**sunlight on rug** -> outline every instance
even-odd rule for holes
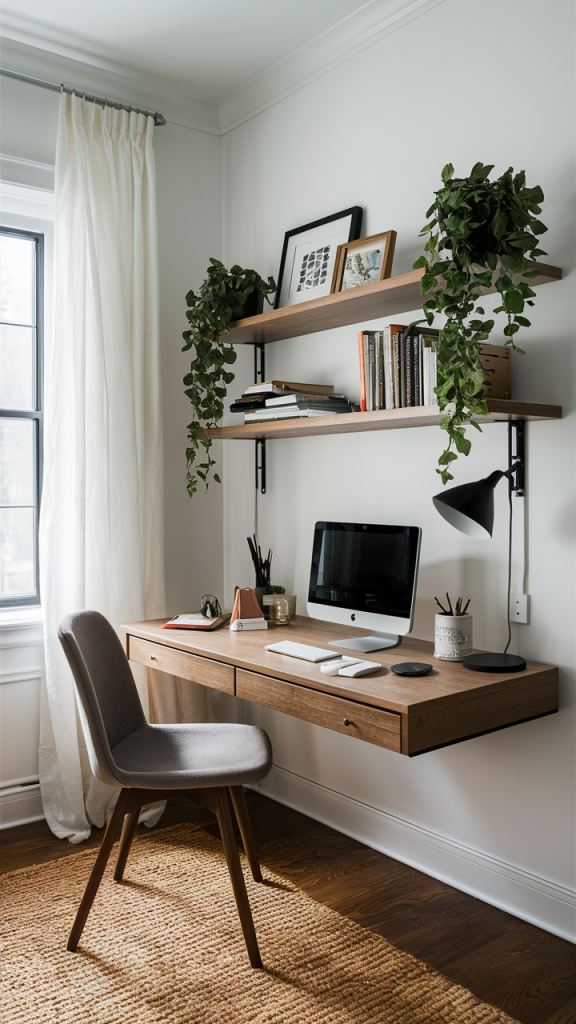
[[[242,861],[265,970],[252,970],[248,962],[221,844],[197,825],[181,825],[136,837],[121,886],[112,881],[114,851],[75,955],[66,951],[67,937],[95,857],[93,849],[41,866],[16,871],[2,877],[3,1024],[197,1024],[436,1024],[515,1024],[508,1015],[484,1003],[413,957],[394,948],[387,941],[307,897],[292,884],[264,870],[265,884],[255,885]]]

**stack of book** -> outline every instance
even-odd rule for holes
[[[435,389],[437,385],[437,347],[438,331],[400,325],[388,325],[381,331],[361,331],[358,336],[360,367],[360,410],[367,411],[436,404]]]
[[[247,389],[240,398],[235,400],[230,407],[230,412],[243,412],[245,416],[244,422],[248,424],[269,421],[327,415],[353,412],[354,408],[344,395],[334,393],[334,386],[328,385],[305,384],[275,380],[259,384],[254,384]]]

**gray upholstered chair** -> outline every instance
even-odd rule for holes
[[[68,950],[75,951],[97,891],[121,821],[123,825],[114,879],[120,883],[142,805],[179,794],[209,808],[216,814],[251,967],[262,967],[252,916],[235,841],[227,794],[230,792],[246,854],[255,881],[262,879],[242,786],[262,779],[270,771],[272,756],[268,735],[257,727],[233,724],[148,725],[124,650],[113,628],[99,612],[87,610],[65,616],[58,626],[59,637],[72,670],[79,700],[81,718],[93,774],[101,781],[121,789],[68,940]]]

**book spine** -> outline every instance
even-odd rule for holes
[[[392,362],[391,335],[390,326],[388,325],[384,328],[383,335],[384,380],[384,408],[387,409],[393,408],[392,373]]]
[[[385,384],[385,370],[384,361],[383,338],[383,331],[376,332],[377,354],[377,370],[378,390],[377,399],[378,397],[377,409],[385,409],[385,396],[384,392]]]
[[[411,388],[409,392],[409,386],[411,358],[409,362],[409,349],[407,342],[409,332],[409,328],[404,328],[400,336],[399,352],[400,360],[400,395],[402,408],[408,407],[409,403],[409,395]]]
[[[423,389],[423,405],[427,406],[433,404],[430,400],[430,348],[424,337],[422,340],[422,367]]]
[[[437,355],[436,344],[434,343],[431,347],[430,362],[430,383],[431,397],[430,404],[434,405],[437,404],[436,388],[438,383],[437,378]]]
[[[358,335],[359,360],[360,370],[360,411],[366,411],[366,382],[365,371],[364,348],[364,341],[363,332],[359,332]]]
[[[411,333],[412,355],[413,398],[412,405],[417,406],[422,405],[421,388],[420,355],[420,336],[418,332],[414,330]]]
[[[367,395],[367,411],[373,411],[375,407],[374,403],[375,395],[375,363],[374,340],[374,332],[365,332],[367,336],[368,368]]]
[[[400,346],[399,341],[400,337],[399,332],[395,332],[392,337],[393,374],[393,408],[400,408],[400,365],[399,350]]]

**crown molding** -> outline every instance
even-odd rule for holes
[[[123,73],[110,67],[88,63],[62,53],[49,51],[4,34],[1,43],[2,67],[38,78],[59,82],[93,94],[102,95],[146,109],[156,109],[166,117],[167,122],[217,135],[221,134],[217,105],[178,92],[161,84]]]
[[[2,65],[12,70],[53,81],[61,81],[78,89],[111,97],[140,107],[160,111],[168,122],[222,136],[287,97],[346,61],[439,6],[445,0],[370,0],[366,5],[258,77],[216,104],[201,100],[156,81],[128,74],[116,63],[78,49],[73,40],[39,35],[29,23],[23,28],[18,17],[3,18]]]
[[[251,82],[219,102],[218,109],[222,135],[227,133],[346,61],[440,5],[445,0],[372,0],[368,4]]]

